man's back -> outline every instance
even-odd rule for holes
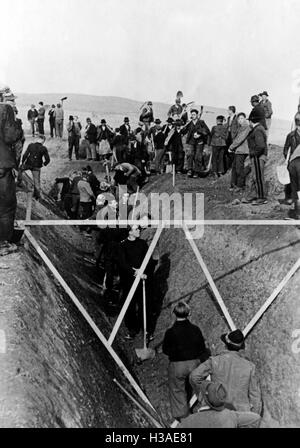
[[[22,158],[23,162],[29,169],[32,168],[40,168],[44,165],[45,166],[49,164],[50,160],[50,159],[47,148],[37,141],[36,143],[31,143],[28,147]]]
[[[191,383],[196,390],[200,383],[211,374],[211,382],[218,382],[224,384],[228,393],[227,402],[232,404],[237,410],[245,412],[252,411],[259,414],[261,411],[261,392],[255,374],[255,365],[243,357],[236,351],[227,351],[219,355],[210,358],[191,373],[190,379]]]

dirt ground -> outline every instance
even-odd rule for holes
[[[236,325],[243,329],[300,255],[299,228],[287,226],[258,227],[254,226],[207,226],[203,237],[196,242]],[[167,381],[167,359],[161,352],[161,344],[165,331],[172,323],[172,308],[177,301],[183,298],[189,302],[192,308],[192,321],[200,326],[207,342],[214,354],[220,349],[219,336],[228,329],[226,323],[191,249],[181,229],[164,230],[159,246],[161,260],[156,273],[156,282],[161,308],[152,345],[157,351],[156,358],[141,365],[136,362],[133,349],[142,345],[141,336],[132,343],[123,341],[124,330],[123,326],[118,337],[116,350],[138,378],[154,406],[167,423],[172,422],[169,405]],[[292,352],[292,332],[300,327],[300,310],[299,306],[300,276],[298,271],[251,333],[247,341],[247,356],[256,363],[262,386],[265,406],[264,426],[300,426],[300,407],[299,392],[300,382],[299,357]],[[93,317],[107,337],[116,317],[106,313],[106,306],[99,292],[99,282],[93,266],[83,259],[93,257],[93,242],[82,238],[77,229],[58,228],[52,229],[36,228],[31,230],[50,258]],[[269,202],[266,206],[254,208],[249,205],[232,205],[233,201],[242,197],[228,191],[229,179],[226,175],[215,184],[210,178],[195,180],[178,175],[175,192],[205,192],[205,219],[283,219],[287,211],[286,206],[279,206],[277,199],[282,193],[282,189],[275,181],[275,162],[281,158],[281,148],[272,146],[267,171],[269,183]],[[63,381],[63,399],[55,398],[55,411],[69,405],[68,418],[58,417],[67,425],[81,426],[98,424],[116,426],[118,421],[125,425],[135,424],[122,421],[123,409],[114,418],[115,406],[108,397],[106,389],[112,388],[111,374],[115,369],[104,355],[95,360],[95,338],[91,334],[86,338],[94,343],[88,358],[82,358],[80,348],[76,359],[80,368],[74,371],[73,378],[84,376],[84,368],[91,363],[92,374],[87,374],[86,383],[94,376],[101,379],[99,387],[88,389],[86,400],[92,400],[90,392],[101,395],[99,413],[106,413],[105,418],[99,414],[86,420],[86,407],[76,422],[70,409],[77,392],[69,396],[67,370],[63,369],[59,381]],[[32,262],[32,251],[27,245],[19,254],[10,256],[16,278],[25,281],[25,269],[29,275],[38,268],[38,275],[42,269],[43,280],[39,290],[35,282],[40,276],[31,277],[32,298],[21,289],[17,289],[20,295],[18,311],[26,321],[29,339],[40,331],[38,325],[40,317],[35,317],[36,329],[31,326],[33,309],[40,316],[47,300],[59,300],[62,308],[66,307],[69,313],[68,299],[60,292],[47,271],[38,261]],[[67,162],[66,142],[59,144],[54,140],[49,146],[52,162],[42,175],[44,191],[50,192],[55,177],[68,174],[72,169],[86,165],[85,161]],[[66,331],[62,336],[56,329],[57,315],[53,315],[47,325],[50,337],[52,330],[63,340],[62,350],[52,352],[60,360],[63,352],[70,361],[69,354],[75,355],[70,346],[77,333],[76,326],[81,324],[78,316],[70,334],[68,328],[69,322],[63,314],[58,318],[62,326],[66,323]],[[55,203],[46,197],[40,204],[34,203],[34,219],[51,219],[57,211]],[[165,175],[152,178],[145,191],[173,193],[171,176]],[[35,389],[28,387],[33,396],[31,402],[39,407],[44,407],[43,396],[39,388],[37,402],[35,396]],[[19,193],[19,219],[24,217],[25,196]],[[15,359],[31,363],[25,351],[22,357],[19,352],[14,352]],[[94,171],[101,177],[103,173],[99,164],[94,163]],[[89,330],[80,330],[83,344],[87,344],[85,337]],[[37,349],[40,345],[34,344],[35,362],[39,363]],[[5,280],[6,271],[0,269],[0,283]],[[52,400],[53,388],[47,389],[47,400]],[[23,416],[22,410],[19,425],[25,424],[27,413]],[[36,422],[41,423],[46,414],[42,412]],[[113,391],[113,399],[117,401],[120,397]],[[40,339],[46,347],[47,342],[41,334]],[[48,374],[52,374],[52,367],[48,365]],[[38,298],[43,295],[42,308]],[[41,371],[41,379],[45,378],[45,371]],[[53,308],[48,304],[45,310],[49,311]],[[94,401],[91,408],[94,413],[95,405]],[[43,425],[50,424],[46,418]]]

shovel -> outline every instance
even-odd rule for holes
[[[144,361],[148,359],[153,359],[155,356],[155,351],[152,349],[147,347],[147,342],[146,313],[146,293],[145,280],[143,280],[143,310],[144,330],[144,347],[141,349],[135,349],[137,357],[142,361]]]

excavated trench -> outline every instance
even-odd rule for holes
[[[130,390],[129,386],[114,362],[29,244],[25,242],[19,253],[10,255],[1,260],[1,302],[0,327],[6,330],[7,350],[2,357],[0,392],[0,426],[45,427],[146,427],[151,425],[133,405],[125,398],[112,381],[115,377]],[[300,240],[298,227],[278,226],[207,226],[203,237],[196,242],[235,324],[243,329],[300,256]],[[159,243],[160,261],[156,274],[156,292],[160,310],[154,340],[151,344],[157,351],[156,358],[141,365],[136,362],[133,349],[141,344],[141,338],[132,343],[124,343],[122,327],[114,348],[136,378],[154,406],[167,423],[171,423],[167,382],[167,359],[161,352],[161,343],[165,331],[172,323],[172,306],[183,297],[192,306],[192,321],[200,326],[211,350],[215,354],[220,348],[219,336],[228,329],[226,322],[194,254],[180,229],[165,229]],[[300,327],[300,274],[298,270],[247,338],[246,354],[256,364],[262,387],[264,402],[264,427],[300,427],[300,374],[299,355],[293,350],[294,334]],[[116,318],[107,312],[106,305],[99,293],[98,281],[93,267],[83,260],[93,253],[93,242],[84,242],[75,228],[32,228],[33,234],[55,266],[91,315],[107,338]],[[178,178],[176,192],[196,191],[205,193],[205,218],[210,219],[253,219],[282,218],[285,212],[272,201],[263,209],[252,210],[250,206],[231,206],[232,199],[225,188],[229,180],[225,178],[215,185],[208,179],[196,181]],[[34,219],[54,218],[55,205],[48,200],[34,206]],[[171,179],[167,176],[156,178],[145,190],[172,193]],[[268,178],[272,178],[273,169],[269,169]],[[153,235],[153,228],[146,231]],[[25,211],[20,209],[20,218]]]

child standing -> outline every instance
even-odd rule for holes
[[[221,115],[216,118],[217,124],[212,128],[211,133],[212,158],[212,171],[215,177],[219,177],[219,176],[224,174],[225,171],[224,166],[224,159],[226,146],[227,132],[227,128],[225,124],[225,117]]]

